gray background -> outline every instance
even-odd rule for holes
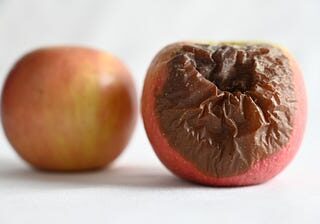
[[[40,46],[69,44],[91,46],[112,52],[124,60],[133,73],[139,97],[141,93],[145,72],[152,58],[159,49],[169,43],[181,40],[265,40],[284,45],[295,55],[303,70],[309,99],[309,120],[303,144],[300,151],[292,164],[282,173],[271,181],[263,185],[251,187],[230,189],[201,187],[189,184],[174,177],[162,166],[154,154],[147,140],[140,117],[132,140],[126,150],[110,169],[94,173],[74,174],[46,174],[32,170],[18,158],[7,142],[1,129],[0,137],[0,223],[72,223],[169,223],[320,223],[320,189],[319,161],[320,151],[318,146],[320,119],[319,93],[320,75],[320,1],[296,0],[204,1],[90,1],[0,0],[0,81],[1,87],[7,73],[15,61],[24,53]]]

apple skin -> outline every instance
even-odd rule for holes
[[[134,128],[136,117],[136,98],[133,81],[129,72],[122,62],[111,54],[88,48],[63,46],[59,47],[52,47],[39,49],[27,54],[19,60],[10,72],[4,85],[2,96],[2,120],[5,133],[13,147],[21,157],[33,166],[40,169],[55,171],[75,171],[101,168],[107,165],[120,154],[128,142]]]
[[[175,49],[176,45],[187,43],[188,42],[182,42],[169,45],[159,52],[152,62],[146,75],[141,102],[141,108],[145,129],[150,142],[156,154],[162,163],[173,173],[179,177],[186,180],[204,185],[215,186],[243,186],[260,184],[267,181],[275,176],[285,168],[295,156],[301,144],[306,123],[307,113],[307,106],[306,93],[302,73],[297,63],[290,53],[285,49],[281,48],[289,60],[290,65],[293,72],[293,77],[297,102],[296,103],[297,107],[295,113],[293,125],[293,130],[289,142],[282,149],[270,156],[256,163],[246,172],[237,176],[223,177],[216,177],[208,176],[199,170],[190,162],[184,158],[170,146],[167,140],[162,133],[159,126],[159,122],[154,110],[155,106],[155,95],[161,91],[168,75],[165,62],[169,59],[170,53]]]

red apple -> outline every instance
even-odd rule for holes
[[[302,75],[295,61],[287,51],[280,47],[265,43],[233,43],[229,42],[213,44],[182,42],[169,45],[160,51],[153,60],[148,70],[144,85],[142,100],[142,112],[145,128],[149,139],[157,155],[164,165],[175,174],[187,180],[207,185],[220,186],[235,186],[259,184],[268,180],[280,172],[292,159],[296,153],[301,143],[306,121],[306,97]]]
[[[136,111],[136,100],[134,86],[129,72],[122,62],[111,54],[83,47],[52,47],[36,50],[26,55],[19,60],[10,72],[4,86],[2,97],[2,119],[4,130],[11,144],[21,157],[34,166],[41,169],[57,171],[72,171],[94,169],[106,166],[117,157],[126,145],[134,128]]]

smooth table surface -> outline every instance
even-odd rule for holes
[[[320,2],[316,0],[312,1],[275,1],[254,0],[250,1],[116,1],[36,1],[0,0],[0,85],[4,81],[7,73],[17,59],[24,53],[40,46],[69,44],[91,46],[112,52],[124,60],[132,71],[140,98],[145,73],[152,58],[164,45],[180,40],[192,39],[201,40],[268,40],[285,45],[295,56],[300,63],[305,76],[309,100],[309,120],[303,144],[297,156],[287,169],[271,181],[258,186],[235,188],[213,188],[196,185],[178,179],[165,169],[156,157],[148,141],[140,117],[133,137],[125,152],[121,156],[110,168],[95,172],[79,173],[47,173],[34,170],[27,165],[17,156],[9,145],[1,129],[0,136],[0,224],[17,223],[195,223],[320,223],[320,153],[319,146],[320,106],[319,102],[320,66],[319,54],[320,50]]]

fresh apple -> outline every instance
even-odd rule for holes
[[[132,133],[135,124],[136,112],[136,99],[134,87],[131,75],[122,62],[111,54],[92,49],[81,47],[65,47],[52,47],[40,49],[27,54],[18,61],[10,72],[5,82],[2,97],[2,120],[5,133],[13,147],[20,156],[35,167],[40,169],[56,171],[75,171],[101,168],[107,165],[119,155],[126,145]]]
[[[145,128],[149,139],[157,155],[164,165],[175,174],[185,179],[202,184],[217,186],[235,186],[259,184],[268,180],[280,172],[292,159],[296,153],[301,143],[306,121],[306,98],[303,78],[296,62],[288,51],[276,45],[265,43],[242,42],[204,43],[182,42],[168,45],[158,53],[150,65],[145,80],[142,98],[142,112]]]

